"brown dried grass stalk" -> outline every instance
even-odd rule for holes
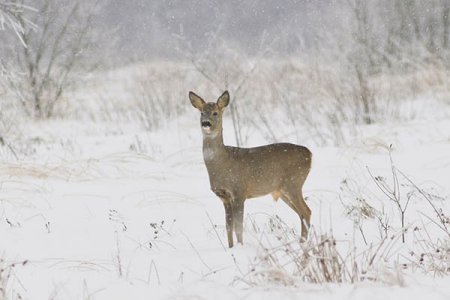
[[[242,277],[242,281],[250,285],[261,285],[274,284],[288,286],[296,286],[302,283],[322,284],[327,283],[352,283],[366,281],[379,282],[390,284],[403,285],[403,279],[398,262],[390,260],[393,245],[399,242],[400,236],[383,240],[376,245],[371,244],[362,250],[349,246],[347,241],[337,241],[332,233],[320,234],[311,229],[308,241],[302,241],[295,231],[289,228],[279,217],[269,219],[269,232],[264,232],[260,241],[260,253],[253,262],[250,271]]]

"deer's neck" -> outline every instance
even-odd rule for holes
[[[215,135],[204,135],[203,138],[203,153],[204,159],[206,163],[214,161],[218,161],[219,159],[224,157],[225,151],[225,147],[223,141],[223,137],[222,130],[221,130]]]

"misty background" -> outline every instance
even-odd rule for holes
[[[183,45],[190,45],[194,51],[205,51],[212,37],[219,37],[226,40],[230,46],[253,55],[258,52],[261,48],[270,47],[283,53],[294,53],[301,50],[306,50],[317,38],[318,30],[331,29],[343,15],[339,5],[336,1],[308,1],[304,0],[274,1],[163,1],[139,1],[125,2],[117,0],[113,0],[106,4],[102,13],[101,20],[107,28],[117,28],[118,41],[115,49],[120,57],[151,58],[159,57],[172,58],[178,58],[183,57]]]
[[[316,144],[346,144],[359,134],[357,126],[435,117],[419,105],[444,107],[439,112],[445,112],[448,107],[450,59],[450,0],[342,0],[312,1],[304,0],[274,1],[188,1],[50,0],[0,0],[0,92],[2,96],[1,111],[7,115],[17,115],[16,120],[62,118],[133,122],[150,131],[158,129],[186,112],[186,92],[192,89],[210,99],[228,88],[234,100],[230,110],[236,144],[244,145],[255,132],[270,142],[282,139],[276,128],[284,125],[297,140],[308,136]],[[274,112],[280,115],[273,119]]]

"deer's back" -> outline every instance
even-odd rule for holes
[[[290,178],[299,176],[303,173],[308,173],[311,165],[311,152],[305,147],[293,144],[285,143],[278,143],[252,148],[241,148],[229,147],[229,151],[231,155],[232,160],[238,164],[242,171],[242,175],[246,175],[250,179],[253,177],[262,177],[257,175],[259,174],[264,175],[264,177]]]
[[[295,185],[301,188],[310,170],[312,154],[306,147],[287,143],[279,143],[251,148],[239,148],[226,146],[226,157],[211,162],[208,168],[212,188],[222,188],[228,190],[238,190],[248,198],[260,196],[279,190],[288,185]]]

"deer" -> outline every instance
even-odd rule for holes
[[[277,143],[251,148],[243,148],[224,145],[222,120],[224,111],[230,101],[230,96],[227,90],[214,102],[207,102],[190,90],[189,97],[192,106],[201,112],[200,123],[203,139],[203,157],[209,177],[211,191],[220,198],[223,203],[225,210],[226,228],[229,249],[234,246],[233,235],[234,231],[238,243],[243,245],[244,202],[248,199],[271,194],[275,202],[280,198],[299,216],[301,225],[301,237],[303,241],[307,239],[311,216],[311,211],[303,197],[302,188],[311,168],[312,154],[310,150],[303,146],[287,143]]]

